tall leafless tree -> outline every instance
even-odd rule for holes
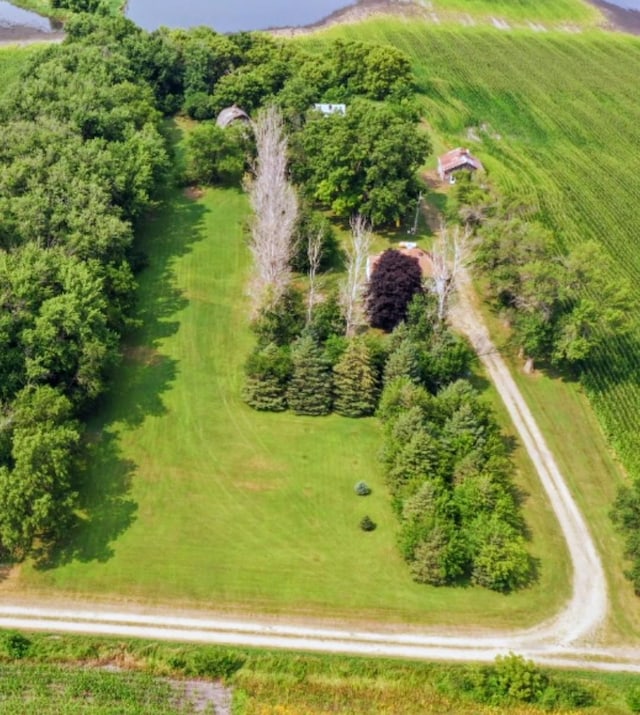
[[[307,326],[311,321],[313,308],[316,302],[317,284],[317,273],[321,264],[323,241],[323,231],[319,230],[309,234],[307,246],[307,255],[309,266],[308,276],[309,280],[307,307]]]
[[[364,294],[367,278],[367,263],[371,249],[372,237],[369,224],[365,217],[358,214],[350,219],[351,233],[349,243],[346,251],[347,263],[347,276],[341,287],[341,301],[346,323],[346,334],[349,338],[354,335],[359,327],[364,324]]]
[[[251,230],[250,248],[254,261],[254,274],[251,287],[254,310],[277,303],[291,281],[291,260],[296,250],[295,231],[298,214],[298,201],[295,189],[288,179],[287,164],[288,146],[282,116],[276,107],[270,106],[261,113],[254,125],[257,154],[253,179],[248,187],[254,215]]]
[[[433,265],[433,273],[430,280],[430,286],[438,301],[438,319],[443,322],[447,313],[449,300],[456,287],[456,280],[468,261],[471,232],[467,226],[462,232],[458,225],[452,229],[442,224],[439,237],[434,241],[431,252]]]

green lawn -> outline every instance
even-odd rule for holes
[[[525,512],[533,533],[532,551],[542,559],[539,583],[528,591],[506,597],[480,589],[437,589],[413,584],[395,546],[395,522],[376,458],[380,438],[377,420],[350,420],[342,417],[312,418],[254,412],[241,403],[242,363],[252,344],[244,290],[250,265],[242,231],[247,217],[247,198],[235,190],[216,190],[193,202],[178,193],[147,227],[142,243],[152,262],[141,277],[140,304],[144,326],[126,347],[126,361],[114,376],[114,388],[101,407],[100,418],[93,423],[83,494],[86,521],[52,565],[23,567],[16,586],[24,592],[66,594],[188,604],[217,609],[299,613],[366,619],[456,624],[526,625],[548,616],[567,594],[564,547],[525,457],[517,451],[520,486],[527,495]],[[363,478],[374,488],[370,498],[355,497],[352,486]],[[379,525],[374,533],[360,532],[357,522],[367,512]]]

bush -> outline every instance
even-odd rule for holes
[[[360,522],[360,527],[362,531],[369,532],[375,530],[377,526],[375,522],[368,516],[364,516]]]
[[[27,655],[31,647],[31,641],[26,637],[20,633],[16,632],[10,632],[5,634],[3,641],[4,648],[6,653],[10,658],[17,659],[21,659]]]
[[[628,705],[630,709],[633,713],[640,713],[640,686],[634,686],[628,691],[626,700]]]
[[[355,493],[359,496],[368,496],[372,491],[366,482],[362,481],[359,481],[354,488]]]
[[[207,677],[228,679],[244,666],[245,658],[230,652],[224,650],[212,649],[203,649],[195,652],[192,659],[188,663],[186,669],[187,674]]]

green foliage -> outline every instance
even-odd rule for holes
[[[549,682],[548,676],[531,661],[526,660],[521,656],[510,654],[506,656],[498,656],[493,667],[484,671],[484,689],[487,701],[496,703],[523,702],[531,703],[540,701]]]
[[[361,496],[367,496],[371,494],[372,490],[367,483],[363,481],[356,482],[354,489],[356,495]]]
[[[9,631],[4,634],[2,640],[4,649],[8,657],[12,659],[22,659],[28,655],[32,644],[30,640],[25,636],[18,632]]]
[[[292,359],[292,373],[288,386],[287,399],[288,407],[297,414],[318,416],[327,414],[331,411],[333,386],[331,368],[322,351],[311,335],[305,335],[293,344],[291,353]]]
[[[349,417],[361,417],[374,414],[377,403],[379,378],[372,357],[371,351],[365,340],[361,338],[354,338],[349,343],[346,349],[334,367],[334,408],[337,413]]]
[[[288,288],[275,305],[263,308],[252,324],[252,328],[258,339],[259,345],[265,345],[271,342],[281,346],[288,346],[300,335],[304,327],[305,315],[301,294],[293,288]]]
[[[212,123],[204,123],[195,127],[189,134],[186,141],[187,163],[186,179],[189,183],[202,184],[239,184],[245,171],[249,152],[249,141],[242,127],[232,126],[224,129]]]
[[[367,515],[361,519],[359,526],[362,531],[369,532],[373,531],[377,528],[377,524]]]
[[[625,281],[606,279],[611,267],[610,260],[596,243],[588,242],[576,247],[566,259],[553,259],[551,235],[538,225],[518,219],[507,220],[500,214],[484,231],[478,261],[489,272],[493,292],[499,304],[511,312],[514,330],[514,339],[528,357],[547,360],[556,365],[584,365],[598,346],[627,330],[632,309],[632,291]]]
[[[636,685],[636,686],[630,689],[627,695],[627,703],[632,713],[636,713],[640,712],[640,685]]]
[[[403,118],[389,105],[355,101],[349,107],[346,116],[336,114],[326,117],[316,112],[310,114],[302,130],[294,136],[292,164],[295,178],[306,186],[311,196],[339,216],[345,218],[357,212],[367,216],[373,224],[386,224],[398,221],[405,215],[418,193],[415,173],[430,150],[429,140],[412,122]]]
[[[630,486],[622,486],[619,490],[610,515],[617,529],[625,537],[625,556],[631,561],[631,566],[625,573],[628,579],[632,582],[636,595],[640,595],[640,481],[636,479]]]
[[[292,374],[292,364],[288,349],[279,347],[274,343],[270,343],[263,347],[257,346],[246,362],[245,367],[246,378],[243,390],[243,400],[256,410],[267,411],[282,411],[287,409],[287,386]]]

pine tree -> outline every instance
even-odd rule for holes
[[[385,365],[383,381],[385,385],[397,378],[403,377],[407,378],[416,384],[420,384],[421,380],[421,370],[420,349],[410,340],[403,340],[393,352],[389,356]]]
[[[292,353],[293,370],[287,393],[288,407],[297,414],[317,416],[327,414],[331,411],[332,399],[333,380],[329,364],[318,345],[310,335],[306,335],[298,340],[294,346]]]
[[[378,378],[369,347],[362,338],[353,338],[347,348],[334,368],[334,408],[337,413],[350,417],[359,417],[371,415],[376,409],[378,393]]]
[[[243,400],[256,410],[277,412],[287,410],[286,394],[287,384],[291,374],[291,363],[290,358],[286,350],[271,343],[263,348],[257,348],[249,357],[245,366],[246,379],[243,391]]]

